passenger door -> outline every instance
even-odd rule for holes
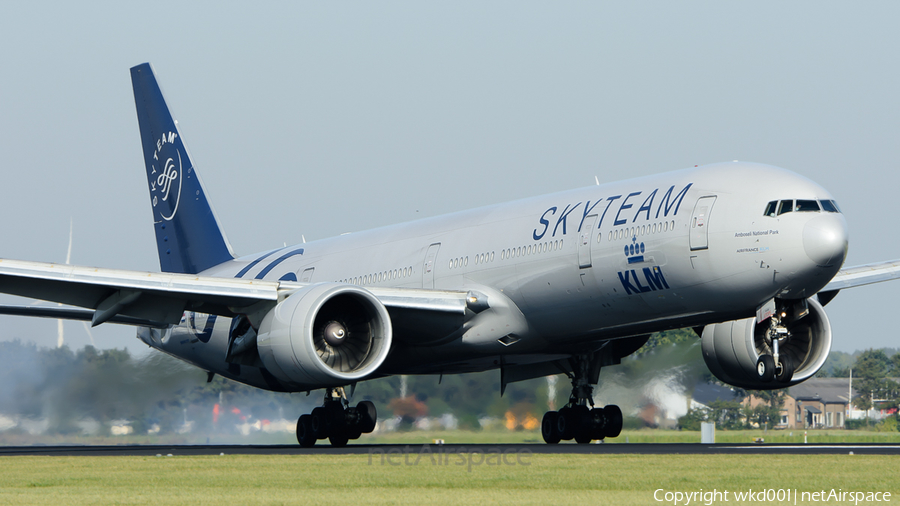
[[[578,251],[579,267],[583,269],[592,267],[592,261],[591,257],[592,249],[592,238],[594,231],[594,226],[597,219],[597,215],[591,215],[586,218],[579,233]]]
[[[436,259],[441,243],[435,243],[430,245],[426,253],[423,268],[423,277],[422,288],[434,288],[434,271],[436,263]]]
[[[707,196],[699,199],[696,204],[691,218],[690,227],[690,247],[691,251],[708,249],[708,225],[710,213],[717,196]]]

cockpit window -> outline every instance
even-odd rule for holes
[[[793,209],[793,200],[781,200],[779,206],[778,215],[780,215],[791,212]]]
[[[834,200],[823,200],[819,202],[821,202],[822,208],[824,211],[834,213],[839,213],[841,212]]]
[[[814,200],[810,199],[804,200],[799,199],[797,200],[789,200],[771,201],[767,203],[764,213],[764,216],[773,217],[792,212],[819,212],[840,213],[841,211],[834,200]]]

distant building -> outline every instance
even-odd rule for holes
[[[783,419],[787,417],[787,428],[843,428],[850,408],[850,389],[849,378],[812,378],[789,389],[783,412]]]
[[[708,383],[699,383],[694,390],[690,402],[690,409],[695,410],[699,409],[710,410],[710,404],[717,401],[737,401],[741,400],[735,390],[724,386]]]
[[[846,420],[851,413],[849,383],[849,378],[812,378],[804,382],[789,388],[786,396],[780,419],[775,428],[795,429],[844,428]],[[764,401],[752,395],[744,399],[743,404],[753,408]],[[864,418],[866,412],[860,412]],[[855,390],[852,395],[856,396]],[[855,418],[860,416],[851,416]]]

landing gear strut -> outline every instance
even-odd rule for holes
[[[790,381],[793,375],[796,366],[790,354],[780,353],[780,348],[791,340],[792,335],[788,327],[789,308],[784,307],[775,312],[769,319],[769,326],[765,332],[764,341],[773,354],[760,354],[757,363],[757,375],[760,382],[767,383],[775,380],[781,383],[786,383]],[[791,317],[796,321],[805,316],[809,312],[802,303],[800,309],[794,308],[794,312],[800,313]]]
[[[620,408],[615,405],[608,405],[603,408],[594,407],[592,396],[593,384],[598,383],[600,366],[599,355],[586,353],[577,355],[570,359],[574,372],[567,375],[572,383],[572,392],[568,403],[558,411],[550,411],[544,414],[541,428],[543,437],[546,443],[555,444],[561,441],[574,439],[578,444],[586,444],[596,439],[601,440],[607,437],[617,437],[621,432],[623,420]]]
[[[311,414],[302,415],[298,420],[296,432],[299,444],[304,447],[313,447],[319,439],[328,439],[333,447],[343,447],[351,440],[359,438],[361,434],[371,432],[375,429],[376,417],[376,410],[374,404],[370,401],[362,401],[355,407],[350,407],[343,387],[327,388],[323,406],[315,408]]]

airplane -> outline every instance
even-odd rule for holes
[[[297,440],[305,448],[325,439],[338,448],[374,429],[378,412],[372,402],[349,403],[357,382],[394,375],[435,375],[500,370],[501,395],[509,383],[565,373],[573,385],[567,405],[543,415],[541,430],[546,444],[570,439],[582,444],[620,434],[623,414],[616,405],[594,406],[593,393],[601,368],[615,365],[645,344],[652,332],[691,327],[700,337],[703,358],[711,372],[723,382],[747,389],[780,389],[809,379],[823,366],[832,345],[831,325],[823,308],[840,290],[900,277],[900,260],[842,269],[848,248],[848,224],[830,193],[813,181],[775,166],[737,161],[706,165],[625,181],[585,187],[236,257],[229,245],[149,62],[130,68],[161,270],[155,273],[0,259],[0,292],[66,304],[62,307],[2,306],[0,313],[132,325],[143,343],[215,375],[264,389],[283,392],[324,391],[323,404],[297,420]]]

